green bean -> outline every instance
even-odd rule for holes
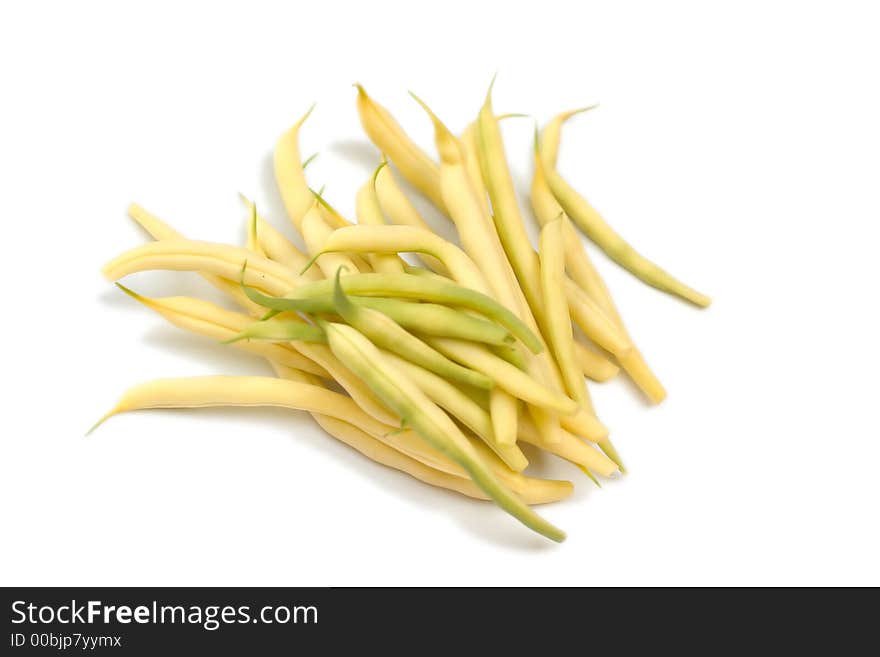
[[[512,312],[488,296],[466,288],[432,278],[402,274],[367,273],[346,275],[342,280],[342,287],[346,294],[361,296],[396,297],[438,302],[473,310],[498,323],[520,340],[534,353],[538,353],[544,348],[537,336]],[[333,291],[333,280],[323,280],[299,285],[285,297],[271,297],[250,288],[246,289],[249,298],[264,307],[275,310],[298,310],[298,302],[304,299],[313,299],[331,295]]]
[[[353,304],[344,292],[340,284],[341,270],[336,272],[334,291],[334,304],[336,312],[372,342],[377,345],[399,355],[428,370],[450,379],[481,388],[490,389],[493,385],[491,379],[485,375],[462,366],[449,359],[395,323],[392,319],[378,311]]]
[[[277,317],[269,320],[254,322],[233,337],[224,342],[231,343],[246,339],[266,340],[280,342],[297,341],[326,343],[326,337],[320,328],[306,323],[300,320],[295,320],[283,317]]]
[[[470,475],[473,481],[503,509],[528,527],[552,540],[560,542],[565,539],[565,534],[533,511],[514,493],[496,477],[461,431],[447,415],[398,370],[389,365],[375,346],[354,328],[341,324],[324,322],[323,326],[331,349],[342,362],[357,375],[410,427],[430,445],[456,462]]]

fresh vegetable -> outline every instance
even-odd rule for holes
[[[357,225],[350,222],[308,183],[299,147],[300,132],[313,107],[280,137],[274,148],[274,172],[286,213],[306,245],[306,254],[258,212],[255,203],[242,196],[248,212],[245,247],[191,240],[136,204],[127,213],[157,241],[123,252],[102,269],[109,281],[151,270],[195,271],[238,306],[237,312],[194,297],[149,298],[117,283],[120,289],[176,326],[262,358],[277,376],[214,376],[157,380],[130,388],[96,426],[115,414],[143,409],[224,406],[276,406],[308,412],[326,432],[375,461],[439,488],[491,501],[531,529],[557,542],[566,534],[529,508],[569,497],[572,482],[526,476],[534,466],[521,447],[525,443],[572,463],[596,483],[626,471],[605,425],[597,418],[585,377],[602,383],[624,370],[653,403],[667,394],[627,332],[615,303],[577,235],[575,224],[612,258],[651,285],[705,307],[710,301],[637,254],[556,171],[562,124],[581,109],[557,115],[535,139],[531,203],[540,230],[537,250],[529,238],[499,125],[501,118],[492,107],[491,87],[479,111],[460,133],[453,133],[423,101],[413,95],[432,122],[437,161],[412,140],[389,112],[357,85],[357,111],[368,138],[379,147],[376,164],[355,195]],[[456,238],[438,236],[397,182],[396,172],[453,222]],[[421,259],[423,266],[413,265],[410,253]]]

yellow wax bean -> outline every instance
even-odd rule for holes
[[[205,408],[221,406],[259,407],[272,406],[322,414],[348,422],[351,417],[358,417],[362,428],[399,450],[439,469],[459,471],[456,464],[434,450],[425,449],[422,439],[412,431],[388,432],[390,428],[361,413],[353,400],[340,394],[312,384],[261,376],[224,376],[220,375],[164,379],[159,379],[134,386],[125,392],[120,401],[92,427],[91,432],[110,417],[122,413],[140,410],[167,408]]]
[[[453,421],[398,370],[385,361],[376,347],[356,330],[349,326],[325,322],[324,327],[331,348],[340,360],[366,382],[374,392],[428,443],[451,458],[467,471],[474,482],[482,489],[503,509],[531,529],[555,541],[564,541],[565,534],[532,511],[518,496],[499,480]]]
[[[375,179],[381,169],[386,166],[383,162],[373,175],[359,190],[356,197],[356,211],[359,225],[384,226],[385,222],[375,189]],[[386,273],[402,273],[404,270],[402,261],[395,254],[369,254],[368,259],[374,272]]]
[[[535,145],[535,170],[531,188],[531,200],[535,215],[542,226],[563,213],[563,227],[566,250],[566,268],[577,285],[595,302],[605,315],[615,323],[624,338],[631,341],[618,311],[605,284],[590,260],[576,231],[551,192],[544,175],[545,162],[551,165],[555,165],[558,148],[561,122],[573,113],[564,113],[545,128],[540,144],[536,132]],[[666,397],[666,391],[648,366],[640,352],[635,346],[629,351],[618,356],[618,361],[633,381],[653,403],[659,403]],[[587,318],[582,316],[581,321],[586,322]],[[541,149],[546,149],[542,158]]]
[[[387,110],[369,97],[363,87],[358,84],[357,108],[363,128],[370,139],[397,167],[406,179],[442,211],[446,211],[439,184],[438,165],[421,149],[413,142]]]
[[[441,187],[449,214],[456,226],[464,249],[474,260],[479,261],[491,289],[501,303],[514,310],[523,322],[534,332],[538,333],[538,326],[505,252],[491,218],[487,216],[472,185],[465,164],[468,155],[461,144],[424,102],[414,96],[432,120],[435,130],[435,140],[441,159],[440,173]],[[527,369],[534,378],[545,385],[561,390],[561,379],[549,355],[545,353],[527,360]],[[529,411],[549,440],[553,441],[559,425],[556,419],[539,408],[529,405]],[[510,427],[511,404],[507,401],[495,405],[497,409],[506,408],[507,416],[506,421],[499,421],[496,430],[500,432],[502,426]],[[537,259],[533,251],[532,258]]]
[[[436,487],[448,489],[472,498],[488,501],[492,499],[468,478],[447,473],[419,461],[384,444],[350,423],[326,415],[314,414],[315,420],[323,429],[336,438],[352,447],[372,460],[405,473],[419,480]],[[524,476],[514,472],[497,475],[528,505],[546,504],[564,499],[574,491],[571,483],[566,481],[538,479]]]
[[[557,172],[555,166],[542,156],[544,167],[544,175],[549,186],[554,195],[567,214],[589,238],[613,260],[644,282],[660,290],[680,297],[700,307],[707,307],[711,302],[710,298],[689,287],[637,252],[612,229],[586,199],[576,192]]]
[[[614,322],[607,317],[593,300],[579,287],[571,280],[563,277],[560,287],[565,295],[571,318],[591,340],[608,351],[619,357],[625,355],[631,351],[633,347],[630,341]]]
[[[316,202],[306,213],[301,222],[301,229],[308,250],[313,259],[317,259],[317,263],[325,277],[330,278],[341,268],[349,274],[358,273],[359,269],[351,258],[340,253],[324,251],[324,246],[334,230],[327,225]]]
[[[380,400],[371,391],[360,379],[339,361],[327,345],[297,341],[289,343],[298,351],[323,367],[365,413],[377,421],[386,425],[399,426],[401,420]]]
[[[156,240],[175,240],[184,239],[184,236],[169,225],[137,204],[132,203],[127,210],[128,215]],[[246,297],[239,283],[222,277],[202,272],[202,277],[213,286],[234,300],[238,305],[247,310],[252,314],[258,314],[262,312],[262,308]]]
[[[572,462],[595,471],[606,477],[616,474],[619,470],[618,465],[604,454],[567,431],[563,431],[561,440],[552,444],[546,442],[530,419],[524,417],[521,421],[519,438],[525,442],[532,444]]]
[[[575,357],[582,373],[592,380],[598,382],[604,382],[609,380],[617,375],[619,371],[618,367],[608,359],[576,341],[575,344]]]
[[[465,154],[464,163],[465,169],[470,182],[471,186],[474,191],[483,211],[487,216],[492,214],[489,207],[488,196],[480,167],[478,139],[477,133],[478,129],[476,122],[469,124],[461,135],[460,140]]]
[[[489,391],[489,412],[494,435],[498,444],[506,446],[515,445],[518,425],[518,402],[514,396],[500,386],[496,386]]]
[[[312,412],[312,417],[327,433],[360,452],[369,458],[384,465],[400,470],[426,483],[456,491],[478,499],[489,499],[469,479],[465,473],[450,474],[444,470],[435,468],[431,463],[446,461],[445,457],[435,451],[433,456],[422,461],[419,455],[411,456],[393,439],[389,441],[388,434],[392,433],[392,427],[388,427],[376,436],[359,427],[371,426],[372,418],[363,419],[361,409],[354,409],[354,415],[346,417],[345,421],[323,414]],[[307,384],[316,384],[312,377],[297,370],[272,362],[272,366],[279,378]]]
[[[158,299],[143,296],[117,283],[120,289],[131,297],[157,313],[176,326],[183,329],[221,342],[225,342],[247,327],[252,321],[250,317],[221,307],[207,301],[190,297],[167,297]],[[296,369],[326,378],[330,376],[323,367],[286,346],[261,342],[240,342],[235,344],[236,348]]]
[[[319,258],[326,253],[391,253],[412,252],[427,253],[442,261],[458,284],[484,294],[490,291],[480,270],[468,256],[458,247],[427,230],[405,226],[373,225],[358,225],[332,231],[324,241],[320,250],[316,254]]]
[[[599,104],[593,104],[588,106],[566,111],[558,114],[550,121],[547,124],[542,131],[540,148],[545,162],[554,167],[555,167],[558,159],[558,152],[561,139],[561,129],[563,124],[568,120],[574,116],[597,108]]]
[[[501,445],[496,439],[489,414],[484,410],[465,393],[445,379],[389,351],[380,350],[383,356],[394,366],[401,370],[426,396],[472,431],[488,445],[508,467],[517,472],[524,470],[528,464],[526,457],[519,448],[514,445]]]
[[[569,395],[580,403],[584,403],[587,395],[583,372],[576,360],[574,339],[566,300],[563,292],[564,270],[564,252],[561,220],[555,220],[542,227],[539,241],[541,289],[548,328],[547,336],[554,353]]]
[[[558,152],[561,120],[578,112],[577,111],[560,114],[546,126],[539,140],[539,133],[536,125],[534,143],[534,172],[530,192],[530,198],[535,217],[541,226],[565,213],[548,186],[544,172],[544,166],[555,166]],[[600,307],[610,319],[621,325],[620,319],[610,298],[607,288],[592,263],[584,248],[580,238],[566,215],[563,230],[566,249],[566,269],[571,277]]]
[[[454,491],[469,497],[477,499],[488,500],[488,496],[469,479],[452,475],[429,466],[384,444],[352,424],[326,415],[313,414],[315,421],[329,434],[376,462],[405,473],[429,485]]]
[[[314,198],[306,181],[298,145],[299,130],[314,109],[314,104],[289,130],[282,135],[276,144],[273,156],[275,177],[281,196],[289,217],[298,230],[305,215],[314,203]]]
[[[327,225],[332,228],[339,228],[354,225],[350,221],[341,215],[334,207],[329,204],[323,196],[323,186],[320,191],[311,190],[319,206],[319,210],[322,217]]]
[[[423,468],[430,468],[435,477],[440,475],[440,481],[448,481],[449,477],[472,483],[466,471],[448,458],[426,444],[411,431],[393,431],[394,427],[376,425],[371,417],[364,417],[363,411],[348,404],[345,410],[353,415],[346,416],[347,423],[363,428],[362,433],[391,448],[410,459],[414,460]],[[569,496],[574,489],[569,481],[537,479],[525,476],[511,469],[497,458],[494,453],[487,452],[479,443],[471,441],[472,446],[489,465],[495,474],[529,505],[547,503],[560,500]],[[308,375],[294,370],[273,364],[277,374],[281,377],[304,383],[313,383]],[[327,429],[328,423],[331,427],[340,421],[333,417],[312,413],[313,417],[333,435],[347,443],[346,437],[337,435]],[[394,359],[394,364],[403,363],[410,368],[421,369],[387,352],[381,352],[384,356]],[[521,453],[515,455],[516,448],[506,450],[507,457],[521,463],[524,458]],[[480,499],[491,499],[482,492],[479,496],[471,495]],[[450,404],[460,411],[465,407],[459,404]],[[472,413],[465,411],[464,415],[473,417]],[[426,370],[421,370],[421,374],[426,374]],[[437,484],[446,487],[443,483]]]
[[[415,95],[411,94],[423,108],[433,123],[436,146],[441,158],[439,180],[445,203],[458,232],[463,249],[473,261],[478,261],[492,293],[501,303],[519,313],[513,288],[515,280],[506,259],[497,235],[491,225],[491,220],[484,212],[477,193],[472,186],[465,165],[467,156],[460,142],[426,104]]]
[[[476,190],[471,180],[477,176],[472,167],[468,172],[466,149],[427,105],[412,93],[431,119],[435,132],[435,143],[441,159],[440,172],[441,191],[449,215],[455,224],[464,250],[473,259],[479,261],[487,282],[494,296],[503,304],[514,311],[520,319],[537,334],[537,328],[529,312],[512,270],[487,212],[482,186]],[[515,401],[504,395],[502,389],[496,387],[489,396],[494,429],[501,444],[513,444],[516,435],[517,411]],[[529,360],[528,367],[540,380],[546,382],[545,373],[548,367],[545,356]],[[540,410],[529,408],[551,435],[554,421]]]
[[[599,447],[605,454],[609,458],[617,464],[621,472],[622,473],[626,473],[626,469],[617,450],[608,438],[605,438],[597,443]]]
[[[250,325],[253,321],[249,316],[222,308],[212,303],[192,297],[177,297],[155,298],[145,297],[117,283],[124,292],[163,317],[172,324],[178,327],[221,342],[225,342]],[[286,366],[327,378],[329,375],[325,369],[287,346],[262,342],[240,342],[233,344],[236,348],[257,355]]]
[[[230,280],[241,279],[243,265],[247,263],[244,282],[269,294],[281,295],[300,285],[298,276],[278,263],[258,256],[242,248],[213,243],[190,240],[175,239],[155,242],[131,249],[106,264],[102,270],[107,279],[113,281],[128,275],[142,271],[155,270],[197,271],[215,275]]]
[[[477,123],[477,138],[480,167],[492,205],[492,217],[502,245],[519,282],[520,287],[533,313],[539,321],[543,314],[543,307],[541,298],[539,266],[532,246],[526,233],[507,163],[498,121],[492,109],[491,86],[480,111]]]
[[[495,467],[493,471],[500,481],[512,491],[524,502],[530,505],[554,502],[568,497],[573,491],[573,485],[568,481],[531,478],[519,472],[515,472],[505,467]],[[480,442],[472,442],[473,449],[482,460],[490,462],[497,459],[488,446]]]
[[[428,343],[451,358],[490,377],[496,384],[517,398],[553,413],[564,415],[574,415],[578,410],[577,403],[560,393],[537,382],[524,372],[492,353],[483,346],[451,338],[429,337]]]
[[[359,406],[351,404],[352,399],[343,397],[343,401],[346,423],[352,423],[368,435],[400,453],[446,475],[468,480],[468,475],[455,463],[429,446],[425,445],[423,440],[410,430],[402,430],[398,427],[384,424],[363,411]],[[327,386],[315,377],[306,373],[269,361],[279,378],[320,387],[327,390]],[[330,416],[311,412],[312,417],[316,419],[337,419]]]
[[[378,171],[375,178],[375,190],[382,211],[393,225],[402,225],[431,230],[430,226],[424,219],[400,187],[395,178],[390,166],[385,166]],[[449,274],[444,265],[437,259],[424,254],[419,254],[420,260],[433,271],[444,275]]]
[[[266,257],[283,265],[294,272],[300,272],[305,266],[309,258],[304,254],[288,239],[270,223],[256,212],[256,237],[260,248]],[[321,275],[319,270],[310,271],[301,274],[302,280],[321,280]],[[255,206],[252,201],[240,194],[242,200],[249,209],[255,210]]]

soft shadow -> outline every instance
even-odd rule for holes
[[[108,284],[108,287],[105,288],[98,294],[98,298],[101,304],[116,309],[120,309],[127,310],[132,308],[132,300],[113,284]]]
[[[148,329],[143,335],[142,340],[144,344],[169,350],[191,361],[201,363],[211,363],[212,369],[216,368],[216,374],[236,374],[250,371],[257,375],[274,376],[273,371],[264,360],[248,353],[205,337],[185,332],[166,324],[161,324]]]
[[[201,408],[196,412],[206,420],[220,421],[225,426],[241,426],[243,440],[262,440],[263,431],[268,440],[282,433],[289,435],[301,445],[343,463],[350,481],[345,485],[350,491],[364,487],[381,488],[421,512],[448,518],[475,537],[487,543],[510,549],[534,552],[552,549],[553,543],[533,533],[489,502],[469,499],[451,491],[427,485],[406,474],[367,459],[361,454],[319,429],[304,412],[273,408]],[[195,412],[191,409],[165,409],[161,413],[189,415]],[[438,534],[445,531],[443,520],[434,523]]]
[[[365,171],[370,172],[374,171],[379,160],[376,148],[368,140],[349,139],[332,142],[329,146],[329,150],[347,160],[352,161],[363,167]]]

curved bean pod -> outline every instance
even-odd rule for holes
[[[325,251],[324,246],[328,239],[335,231],[325,221],[316,202],[306,213],[302,220],[300,227],[311,259],[306,266],[307,269],[311,263],[316,261],[325,277],[332,278],[340,268],[346,270],[349,274],[356,273],[360,271],[352,259],[346,255],[334,252]]]
[[[578,111],[561,114],[546,126],[539,146],[537,128],[535,135],[535,166],[531,189],[531,201],[537,221],[542,225],[563,213],[566,268],[574,281],[598,306],[601,311],[617,326],[623,337],[633,343],[605,284],[590,260],[577,233],[547,184],[544,173],[545,162],[555,165],[558,148],[561,122]],[[634,345],[631,350],[618,356],[618,361],[633,381],[653,403],[660,403],[666,396],[666,390],[648,366],[639,350]]]
[[[445,207],[439,184],[438,165],[421,149],[413,142],[387,110],[372,99],[360,84],[355,84],[358,92],[357,107],[362,126],[370,139],[398,168],[408,181],[438,208],[444,211]]]
[[[424,219],[400,187],[388,165],[378,171],[374,182],[375,190],[381,209],[393,225],[403,225],[431,230],[430,226]],[[436,259],[426,255],[420,254],[420,259],[433,271],[442,274],[448,273],[444,265]]]
[[[345,421],[357,416],[361,428],[402,452],[443,471],[460,474],[459,467],[443,455],[425,448],[423,440],[412,431],[397,432],[363,413],[352,399],[323,387],[292,380],[261,376],[224,376],[220,375],[161,379],[146,382],[129,388],[117,404],[90,429],[90,433],[113,415],[140,410],[167,408],[205,408],[222,406],[257,407],[273,406],[329,416]]]
[[[593,206],[559,175],[554,163],[544,158],[544,174],[551,191],[568,215],[589,238],[613,260],[645,283],[662,291],[675,295],[700,307],[707,307],[712,301],[709,297],[691,288],[640,254],[609,226]]]
[[[430,231],[406,226],[380,225],[358,225],[335,230],[328,235],[315,257],[328,253],[348,252],[353,253],[377,253],[384,254],[408,252],[423,253],[434,256],[444,264],[458,284],[488,295],[489,290],[482,273],[476,265],[461,249]]]
[[[368,181],[361,186],[356,195],[356,212],[359,226],[384,226],[385,222],[376,192],[376,178],[381,170],[386,167],[387,162],[382,162]],[[398,256],[387,254],[369,254],[368,258],[373,270],[382,273],[402,273],[404,270],[402,261]]]
[[[105,277],[112,281],[137,272],[157,269],[183,271],[198,271],[216,275],[229,280],[241,279],[243,266],[247,264],[244,282],[268,293],[281,295],[301,284],[297,276],[278,263],[260,257],[246,249],[220,244],[190,240],[174,239],[149,243],[127,251],[105,265],[102,270]]]
[[[314,109],[313,104],[306,113],[289,129],[281,136],[276,144],[273,154],[273,163],[276,182],[289,217],[296,228],[300,229],[303,218],[313,204],[314,200],[305,178],[304,170],[301,161],[298,141],[300,128]]]
[[[176,240],[185,239],[183,235],[166,223],[137,204],[131,203],[127,210],[127,215],[137,223],[156,240]],[[233,299],[238,304],[252,314],[257,314],[261,312],[262,308],[248,299],[238,283],[216,275],[202,272],[201,276],[214,287]]]

